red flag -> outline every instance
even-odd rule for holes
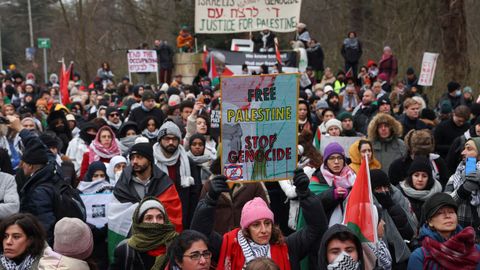
[[[64,106],[70,103],[69,91],[68,90],[68,85],[72,71],[73,67],[71,63],[67,71],[65,65],[63,61],[62,64],[60,75],[60,88],[61,102]]]
[[[361,162],[361,165],[354,184],[346,203],[343,223],[348,227],[354,231],[362,242],[378,242],[377,227],[377,213],[373,203],[373,199],[370,182],[370,177],[368,163],[364,157]]]
[[[345,76],[347,78],[353,78],[353,71],[352,67],[350,67],[347,72]]]
[[[276,57],[278,64],[283,65],[281,58],[278,42],[278,39],[276,38],[274,39],[275,49]]]
[[[218,77],[218,74],[216,68],[214,59],[214,55],[212,54],[210,54],[210,65],[209,78],[213,79],[212,80],[217,77]]]
[[[208,70],[207,59],[208,55],[208,51],[206,47],[206,46],[203,47],[202,64],[202,68],[206,71]]]

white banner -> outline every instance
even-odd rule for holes
[[[433,53],[425,52],[423,57],[420,76],[419,77],[418,84],[424,86],[431,86],[433,83],[434,76],[438,58],[439,54],[437,53]]]
[[[156,73],[158,70],[157,54],[155,50],[129,50],[127,54],[128,66],[129,73],[148,72]]]
[[[195,0],[195,33],[232,33],[258,31],[268,29],[275,32],[290,32],[295,31],[297,23],[300,21],[301,0]]]
[[[355,142],[363,138],[361,137],[353,137],[333,136],[328,136],[322,135],[321,140],[320,148],[320,152],[323,156],[324,155],[324,151],[325,149],[330,143],[335,142],[339,143],[344,149],[345,153],[345,156],[349,158],[349,150],[351,145]]]

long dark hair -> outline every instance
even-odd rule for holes
[[[192,230],[184,230],[178,237],[174,239],[174,240],[168,249],[167,254],[169,261],[169,269],[176,269],[173,267],[179,267],[178,262],[183,262],[184,255],[185,251],[189,249],[192,245],[194,243],[198,241],[203,241],[208,246],[208,240],[206,236],[199,232]]]
[[[2,237],[2,242],[5,238],[5,233],[8,228],[13,225],[18,225],[23,231],[27,237],[30,241],[30,244],[27,248],[25,252],[29,255],[34,257],[38,256],[42,254],[45,247],[46,235],[45,231],[42,226],[39,222],[36,217],[29,213],[18,213],[13,215],[3,220],[0,224],[0,234]],[[5,248],[1,244],[0,252],[3,253]]]

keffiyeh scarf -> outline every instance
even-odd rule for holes
[[[256,258],[265,257],[270,257],[270,246],[269,244],[263,245],[256,244],[256,243],[244,237],[242,230],[239,230],[237,236],[239,244],[243,252],[245,259],[245,264]]]
[[[30,255],[29,255],[18,265],[12,260],[6,257],[2,254],[0,256],[0,263],[3,267],[4,269],[9,270],[30,270],[32,267],[35,258]]]

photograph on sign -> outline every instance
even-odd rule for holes
[[[227,77],[221,78],[221,91],[222,103],[221,107],[222,171],[228,179],[238,181],[275,181],[289,179],[293,176],[297,161],[297,132],[298,74],[280,74],[276,75],[268,75]]]
[[[275,32],[291,32],[295,30],[300,17],[301,4],[301,0],[281,1],[217,1],[195,0],[195,33],[232,33],[258,31],[268,29]]]
[[[129,50],[127,54],[128,65],[128,69],[130,73],[148,72],[152,72],[154,73],[158,71],[157,54],[155,50]]]

